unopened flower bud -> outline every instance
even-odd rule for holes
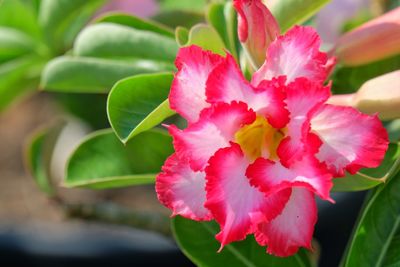
[[[335,95],[330,98],[329,103],[337,105],[348,106],[354,107],[364,113],[371,114],[378,113],[379,117],[384,120],[388,120],[398,118],[400,118],[400,70],[399,70],[378,77],[365,82],[357,92],[353,94],[339,95]]]
[[[276,39],[280,32],[280,30],[277,22],[266,6],[259,0],[234,0],[234,6],[238,13],[238,32],[239,38],[246,52],[254,66],[257,69],[264,63],[267,49],[270,43]]]
[[[343,35],[338,41],[332,52],[338,59],[340,63],[349,66],[355,66],[364,64],[383,59],[400,53],[400,7],[377,18],[372,20],[349,32]]]

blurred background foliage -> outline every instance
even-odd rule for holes
[[[218,0],[160,0],[156,1],[96,0],[0,0],[0,113],[4,116],[19,109],[20,101],[38,94],[57,107],[55,114],[46,114],[44,121],[32,121],[32,128],[41,125],[30,137],[24,152],[25,163],[40,189],[69,216],[80,217],[143,228],[170,235],[166,211],[152,205],[150,214],[140,212],[140,201],[133,210],[127,210],[112,201],[113,191],[102,191],[101,201],[112,202],[111,214],[99,204],[99,197],[90,203],[80,200],[72,203],[65,193],[77,188],[106,189],[139,186],[131,201],[143,190],[156,204],[152,184],[165,159],[172,151],[171,140],[159,124],[164,121],[182,125],[186,124],[169,107],[167,99],[171,82],[175,56],[180,46],[195,44],[221,54],[227,49],[241,63],[246,62],[236,34],[236,16],[230,1]],[[296,24],[314,25],[323,37],[323,49],[329,50],[341,35],[390,10],[399,7],[399,1],[366,0],[348,1],[330,1],[326,0],[280,1],[266,0],[284,31]],[[393,145],[379,170],[368,170],[336,185],[337,191],[356,191],[374,188],[370,195],[373,202],[364,210],[358,230],[370,227],[375,223],[373,215],[377,205],[387,205],[391,200],[387,196],[397,197],[393,192],[399,188],[399,179],[383,184],[396,176],[398,169],[400,126],[399,119],[385,122]],[[340,61],[331,76],[333,93],[354,93],[368,80],[400,68],[400,55],[396,55],[358,66],[347,66]],[[210,233],[204,230],[216,225],[196,224],[177,218],[172,224],[176,239],[192,261],[202,266],[210,266],[209,259],[216,264],[222,259],[238,260],[225,250],[218,259],[198,252],[212,244]],[[235,244],[232,249],[255,255],[256,260],[268,261],[285,266],[313,266],[316,262],[303,251],[293,258],[281,261],[265,255],[259,248],[247,252],[247,245]],[[365,248],[356,231],[343,266],[358,266],[357,254]],[[397,244],[395,239],[382,257],[388,264],[399,263],[392,248]],[[190,245],[188,240],[197,238],[200,232],[204,238],[204,246]],[[367,242],[378,251],[382,242],[377,238]],[[374,266],[373,257],[362,266]],[[344,11],[334,19],[332,15],[338,9]],[[392,225],[396,235],[400,235],[400,227]],[[397,206],[381,212],[399,211]],[[246,64],[242,64],[243,70],[249,74]],[[36,114],[22,114],[29,119]],[[389,218],[384,225],[393,223]],[[88,191],[76,191],[89,195]]]

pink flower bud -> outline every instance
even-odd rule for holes
[[[334,95],[329,99],[329,103],[336,105],[349,106],[355,107],[363,113],[372,114],[377,113],[381,119],[386,120],[400,118],[400,70],[399,70],[378,77],[370,80],[363,84],[359,90],[355,94],[339,95]]]
[[[259,0],[234,0],[234,6],[238,13],[238,32],[239,38],[252,62],[255,68],[258,69],[265,61],[267,49],[270,43],[276,39],[280,32],[280,30],[277,22],[266,6]]]
[[[400,7],[377,18],[372,20],[345,34],[339,39],[333,51],[338,58],[339,62],[349,66],[356,66],[383,59],[400,53]]]

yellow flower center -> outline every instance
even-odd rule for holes
[[[285,135],[283,130],[273,128],[263,116],[257,116],[256,120],[251,124],[245,126],[235,133],[235,140],[240,146],[246,156],[253,160],[261,156],[265,158],[273,159],[277,159],[277,155],[276,151],[279,144]]]

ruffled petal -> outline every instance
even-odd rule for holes
[[[194,45],[187,47],[181,48],[178,53],[175,63],[178,70],[173,81],[169,97],[170,107],[191,123],[196,122],[200,114],[201,110],[202,110],[210,105],[206,102],[205,89],[206,82],[210,72],[224,59],[220,56],[209,51],[204,51],[199,47]]]
[[[196,172],[191,169],[187,161],[180,160],[175,153],[166,160],[161,172],[156,179],[156,190],[159,201],[172,210],[173,215],[180,215],[186,218],[198,221],[211,220],[212,216],[209,210],[204,207],[206,196],[205,186],[206,182],[204,172]]]
[[[169,126],[169,131],[174,140],[173,142],[176,152],[180,158],[187,158],[193,170],[198,171],[204,169],[209,159],[218,149],[229,146],[229,142],[234,140],[235,133],[244,125],[252,123],[256,119],[256,115],[252,110],[248,110],[247,104],[240,102],[232,102],[231,104],[223,103],[219,103],[203,111],[198,122],[191,124],[188,128],[181,130],[174,126]]]
[[[371,168],[379,166],[384,157],[386,151],[388,147],[388,134],[377,116],[372,116],[363,114],[353,108],[337,106],[326,104],[316,111],[311,120],[311,129],[321,140],[322,144],[316,157],[321,161],[325,163],[331,172],[336,176],[344,176],[346,170],[353,174],[357,172],[361,168],[366,167]]]
[[[316,158],[311,155],[304,155],[301,159],[296,161],[291,164],[290,168],[285,167],[281,163],[262,158],[257,159],[247,170],[246,174],[249,178],[251,184],[259,188],[263,192],[270,194],[276,193],[285,188],[296,186],[305,187],[319,195],[323,199],[332,201],[329,195],[330,190],[333,185],[332,180],[332,176],[326,169],[324,165],[319,162]]]
[[[317,208],[313,193],[304,188],[300,188],[294,187],[292,191],[290,198],[282,212],[282,213],[270,222],[261,224],[255,234],[256,241],[261,245],[267,245],[267,253],[282,257],[287,257],[296,253],[301,246],[312,250],[312,246],[311,242],[315,224],[317,220]]]
[[[268,221],[276,217],[280,213],[289,197],[290,190],[283,191],[268,198],[254,187],[251,186],[245,174],[249,161],[242,152],[239,145],[231,142],[231,147],[220,149],[215,154],[210,160],[209,165],[206,170],[206,178],[207,182],[206,186],[207,196],[207,200],[205,205],[211,212],[218,223],[220,224],[221,230],[215,237],[221,242],[221,250],[224,245],[234,241],[243,240],[247,234],[253,233],[259,222]]]
[[[232,56],[228,54],[226,59],[215,68],[210,74],[206,88],[207,101],[210,103],[215,103],[222,102],[229,103],[232,101],[241,101],[247,103],[248,106],[258,113],[266,117],[271,125],[276,128],[282,128],[288,123],[288,112],[285,106],[284,100],[285,96],[283,92],[283,88],[285,81],[284,77],[270,81],[264,81],[258,88],[254,88],[244,77]]]
[[[332,67],[331,62],[327,65],[328,59],[327,54],[319,51],[321,41],[315,30],[311,27],[295,26],[284,35],[272,42],[268,49],[266,61],[260,69],[253,75],[252,84],[257,85],[263,80],[268,80],[283,75],[287,77],[287,81],[288,83],[299,77],[304,77],[318,82],[322,82],[327,78],[328,72]]]
[[[309,134],[310,126],[310,114],[324,103],[330,97],[330,86],[323,87],[320,83],[311,81],[305,78],[298,78],[287,86],[286,94],[287,96],[286,100],[287,108],[290,113],[290,120],[287,126],[287,136],[281,143],[278,148],[277,153],[283,164],[286,165],[290,164],[290,161],[295,160],[302,156],[306,150],[313,151],[317,151],[320,145],[319,139],[314,136]]]

